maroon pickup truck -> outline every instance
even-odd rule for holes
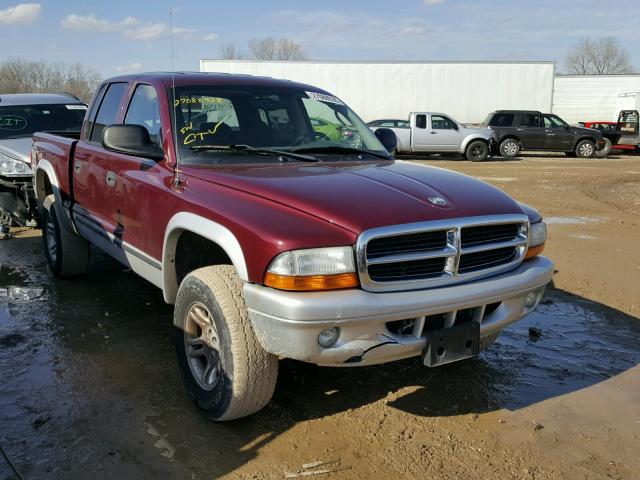
[[[446,170],[393,160],[395,136],[381,128],[375,135],[339,98],[317,88],[287,81],[241,75],[187,73],[121,76],[107,80],[98,89],[88,109],[80,137],[35,133],[32,154],[37,199],[43,210],[45,256],[54,275],[66,278],[86,271],[90,242],[160,288],[167,303],[174,304],[175,346],[188,394],[216,420],[228,420],[255,413],[267,404],[275,388],[279,356],[326,366],[361,366],[420,355],[425,366],[434,366],[474,356],[493,342],[502,329],[534,309],[552,275],[553,263],[542,255],[547,230],[538,213],[484,182]],[[349,136],[330,136],[314,129],[313,119],[320,118],[351,132]]]

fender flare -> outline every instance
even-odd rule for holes
[[[162,287],[165,303],[174,304],[179,286],[177,281],[175,265],[175,257],[178,240],[181,234],[186,231],[199,235],[215,243],[223,249],[230,259],[240,278],[244,282],[248,282],[248,273],[245,258],[241,246],[234,234],[226,227],[209,219],[189,212],[179,212],[171,217],[165,231],[162,258]]]
[[[70,212],[66,211],[63,206],[63,201],[58,178],[54,169],[50,162],[45,159],[41,159],[38,163],[34,174],[33,181],[34,193],[36,197],[36,201],[39,206],[44,202],[45,198],[44,186],[43,181],[43,176],[47,177],[51,186],[55,200],[55,206],[58,217],[66,229],[74,233],[78,234],[72,222]]]

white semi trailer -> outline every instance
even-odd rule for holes
[[[489,112],[501,109],[533,110],[551,112],[555,66],[553,62],[347,62],[303,61],[282,62],[237,60],[200,60],[200,69],[204,72],[220,72],[256,75],[287,79],[317,86],[334,93],[347,103],[367,121],[384,118],[407,119],[411,111],[435,111],[444,112],[464,123],[481,123]]]

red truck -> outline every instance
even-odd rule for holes
[[[280,80],[240,75],[189,73],[156,73],[106,79],[93,97],[79,137],[35,133],[32,152],[37,200],[43,212],[44,246],[49,267],[55,276],[66,277],[85,273],[90,242],[163,290],[165,301],[174,305],[175,347],[188,394],[216,420],[228,420],[252,414],[267,405],[275,388],[279,356],[327,366],[360,366],[419,356],[427,367],[473,357],[493,342],[502,329],[534,310],[552,276],[553,263],[541,255],[546,238],[546,226],[537,212],[484,182],[448,170],[393,160],[394,134],[381,128],[375,135],[340,99],[316,87]],[[312,117],[338,123],[354,133],[347,141],[313,130]]]

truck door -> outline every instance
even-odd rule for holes
[[[422,113],[418,114],[412,115],[411,122],[411,151],[418,152],[427,151],[428,140],[427,121],[427,115],[425,114]]]
[[[159,279],[164,229],[170,219],[162,216],[168,216],[171,210],[158,204],[157,198],[168,198],[167,191],[174,173],[161,161],[118,153],[112,156],[110,167],[116,174],[116,182],[112,214],[118,229],[120,242],[129,263],[133,269],[155,283],[155,279]],[[153,85],[138,83],[134,88],[122,123],[140,125],[148,130],[151,140],[157,143],[163,150],[162,126],[157,89]],[[145,270],[148,274],[140,273]],[[152,215],[154,220],[150,221]]]
[[[639,118],[639,112],[636,110],[623,110],[619,113],[618,122],[618,132],[621,136],[618,142],[619,144],[628,145],[640,145]]]
[[[572,151],[574,146],[573,143],[573,135],[569,130],[569,126],[565,122],[555,115],[549,114],[544,114],[543,119],[544,128],[543,147],[545,150],[568,151]]]
[[[519,115],[516,121],[517,133],[522,145],[522,150],[538,150],[542,149],[543,145],[544,128],[542,126],[540,115],[541,114],[533,112],[531,113],[523,113]]]
[[[460,133],[458,125],[451,119],[444,115],[438,114],[430,115],[430,125],[428,138],[427,151],[440,152],[445,152],[449,151],[456,152],[460,149]]]
[[[113,240],[117,227],[112,214],[112,207],[114,198],[115,176],[110,167],[110,157],[113,155],[102,147],[102,133],[105,127],[117,122],[121,115],[121,104],[129,84],[122,82],[108,84],[102,98],[96,98],[94,102],[99,102],[95,116],[90,116],[85,126],[82,139],[77,144],[73,159],[73,177],[74,199],[73,213],[76,224],[81,233],[92,242],[120,261],[119,249],[115,247]]]

